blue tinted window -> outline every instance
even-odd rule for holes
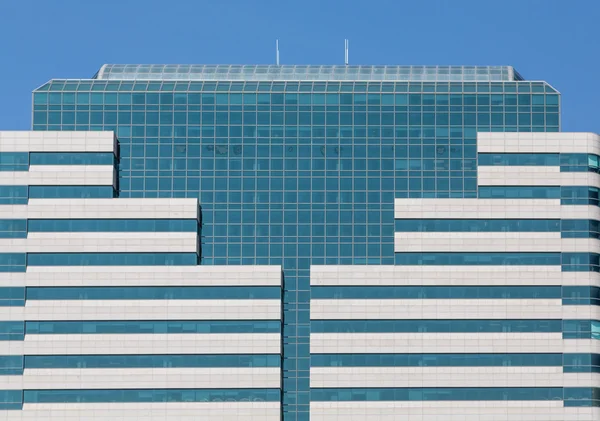
[[[280,321],[243,321],[239,320],[231,321],[181,321],[174,320],[170,321],[87,321],[25,322],[25,329],[27,334],[123,334],[168,333],[278,333],[280,329]]]
[[[28,171],[29,164],[28,159],[28,152],[0,152],[0,171]]]
[[[511,199],[520,198],[532,198],[559,199],[561,196],[561,188],[557,186],[480,186],[478,189],[478,198],[507,198]]]
[[[527,299],[542,298],[546,299],[561,298],[561,286],[435,286],[311,286],[311,299],[432,299]]]
[[[559,387],[549,388],[490,388],[481,387],[477,388],[377,388],[311,389],[311,401],[424,401],[428,400],[441,401],[475,401],[516,400],[520,401],[535,400],[563,400],[563,389]]]
[[[563,361],[563,371],[567,372],[600,373],[600,354],[564,354]]]
[[[63,220],[37,220],[31,219],[27,221],[29,232],[196,232],[198,229],[198,220],[157,220],[105,219],[85,219],[79,220],[75,219]]]
[[[48,355],[17,357],[5,357],[12,359],[4,364],[18,364],[20,368],[24,363],[24,368],[34,369],[45,368],[148,368],[175,367],[280,367],[281,356],[277,354],[219,355],[197,355]],[[3,362],[0,356],[0,365]]]
[[[115,157],[113,153],[106,152],[74,153],[70,153],[62,152],[58,153],[50,152],[30,152],[30,165],[113,165],[115,162]]]
[[[29,186],[29,197],[32,198],[112,198],[116,195],[112,186]]]
[[[159,287],[146,286],[142,287],[27,287],[27,299],[32,300],[79,300],[83,299],[96,300],[144,300],[167,299],[279,299],[281,294],[281,287],[271,287],[260,286],[252,287],[242,286],[228,287],[224,286],[214,287],[196,287],[192,286],[172,287]]]
[[[280,389],[132,389],[122,390],[114,389],[106,390],[100,389],[88,390],[82,389],[80,390],[24,390],[23,395],[23,403],[62,403],[141,402],[207,402],[214,401],[219,402],[280,401]]]
[[[422,367],[460,367],[525,366],[562,366],[563,354],[557,353],[555,354],[311,354],[311,367],[318,367]]]
[[[0,341],[18,341],[24,339],[24,335],[25,323],[22,321],[0,321]]]
[[[153,265],[196,265],[198,257],[195,253],[28,253],[27,258],[27,264],[30,266],[106,266]]]
[[[600,239],[600,222],[595,220],[561,220],[561,238],[595,238]]]
[[[555,153],[541,153],[537,154],[525,153],[478,153],[478,165],[483,166],[553,166],[558,166],[560,163],[559,154]]]
[[[0,390],[0,409],[4,409],[13,410],[22,409],[22,398],[23,392],[20,390]]]
[[[422,253],[409,252],[405,253],[396,253],[396,257],[395,261],[397,265],[561,265],[561,254],[552,252],[544,253],[540,253],[496,252],[492,253],[480,252],[465,253],[455,252],[430,252]]]
[[[25,287],[0,287],[0,306],[25,306]]]
[[[600,159],[599,155],[587,154],[578,154],[575,153],[571,154],[560,154],[560,166],[561,172],[593,172],[597,173],[600,172],[600,167],[599,163]]]
[[[27,234],[27,221],[23,219],[2,219],[0,222],[0,238],[26,238]]]
[[[562,294],[563,300],[563,305],[600,305],[600,287],[592,286],[564,286]]]
[[[26,253],[0,253],[0,272],[25,272],[26,268]]]
[[[585,271],[600,272],[600,255],[595,253],[562,253],[562,271]]]
[[[371,332],[375,333],[390,332],[400,333],[405,332],[447,332],[451,333],[468,332],[561,332],[562,320],[311,320],[311,333]]]
[[[550,220],[530,219],[526,220],[512,219],[508,220],[496,219],[487,220],[479,219],[395,219],[395,231],[404,232],[559,232],[561,228],[561,220]]]
[[[395,263],[398,265],[561,265],[562,271],[587,271],[600,272],[600,255],[595,253],[556,253],[552,252],[544,253],[540,253],[496,252],[487,253],[481,252],[427,252],[423,253],[411,252],[404,253],[395,253]]]
[[[563,339],[600,339],[600,321],[592,320],[563,320]]]
[[[395,231],[398,232],[560,232],[563,238],[600,238],[600,222],[595,220],[559,220],[555,219],[547,220],[542,219],[526,220],[511,219],[507,220],[499,219],[492,219],[488,220],[480,219],[395,219]]]
[[[564,388],[564,407],[600,407],[600,388],[583,387],[577,388],[574,387],[570,388]]]
[[[481,186],[478,190],[478,198],[507,198],[511,199],[520,198],[533,198],[556,199],[561,199],[561,204],[566,205],[586,205],[588,204],[598,206],[600,202],[600,191],[597,187],[581,186]]]
[[[563,186],[561,189],[561,204],[566,205],[593,205],[598,206],[599,204],[600,191],[597,187],[581,186]]]
[[[28,186],[0,186],[0,205],[9,204],[27,204],[28,200]]]
[[[23,374],[23,356],[17,355],[9,355],[7,356],[0,356],[0,375],[18,375]]]

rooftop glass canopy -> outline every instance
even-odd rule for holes
[[[187,81],[222,80],[233,81],[237,80],[250,81],[296,81],[300,80],[315,81],[481,81],[516,81],[524,79],[510,66],[356,66],[334,65],[180,65],[173,64],[161,65],[132,65],[104,64],[93,79],[101,80],[175,80]]]

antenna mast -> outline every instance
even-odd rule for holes
[[[280,64],[280,59],[279,46],[279,42],[280,41],[276,40],[276,65],[279,66]]]
[[[345,65],[348,66],[349,62],[349,40],[347,39],[345,39]]]

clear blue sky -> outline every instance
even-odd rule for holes
[[[274,40],[280,38],[281,64],[324,64],[343,63],[343,39],[350,38],[350,64],[416,64],[513,65],[526,79],[547,81],[563,94],[563,131],[600,131],[600,0],[334,0],[100,0],[0,0],[0,130],[29,129],[31,121],[31,90],[52,78],[90,78],[103,63],[226,63],[239,64],[274,63]]]

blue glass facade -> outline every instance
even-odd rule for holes
[[[310,400],[309,377],[310,292],[309,269],[311,265],[389,265],[423,261],[421,256],[394,257],[394,198],[474,198],[478,196],[476,132],[557,132],[560,128],[560,95],[547,83],[522,81],[515,75],[486,73],[455,79],[437,76],[436,83],[409,71],[404,81],[268,81],[244,80],[243,73],[223,81],[217,74],[189,80],[128,80],[127,71],[113,68],[106,80],[54,80],[38,88],[33,94],[33,130],[79,131],[113,130],[119,138],[118,197],[198,197],[202,210],[201,265],[275,264],[284,267],[283,384],[282,400],[284,420],[308,421]],[[560,256],[548,252],[522,257],[524,264],[560,260]],[[59,264],[70,264],[80,258],[76,255],[66,262],[66,257],[56,257]],[[55,257],[39,256],[46,265]],[[493,256],[502,262],[515,256]],[[18,165],[18,157],[5,165]]]

